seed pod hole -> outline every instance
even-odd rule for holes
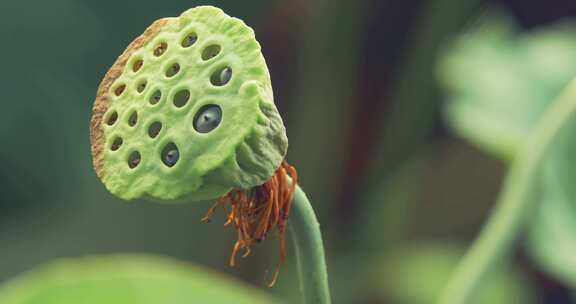
[[[153,54],[155,55],[153,56],[159,57],[163,55],[166,51],[168,47],[168,46],[166,42],[161,42],[161,43],[157,45],[157,46],[154,50]]]
[[[197,40],[197,34],[194,32],[192,32],[185,36],[181,42],[182,47],[186,48],[192,46]]]
[[[196,131],[200,133],[207,133],[215,129],[220,123],[222,119],[222,112],[219,106],[213,104],[209,104],[202,107],[200,109],[196,114],[193,122],[193,126]]]
[[[106,121],[106,123],[110,126],[114,125],[116,122],[118,118],[118,113],[115,111],[113,111],[108,117]]]
[[[133,72],[138,72],[141,68],[143,65],[143,60],[141,59],[136,59],[138,60],[134,61],[132,68]]]
[[[161,156],[162,161],[166,166],[171,167],[172,167],[178,162],[179,158],[179,151],[177,147],[174,143],[168,143],[164,148],[162,151]]]
[[[142,93],[145,89],[147,84],[147,81],[145,80],[143,80],[139,82],[136,88],[136,89],[138,93]]]
[[[188,89],[184,89],[179,91],[174,95],[174,97],[173,102],[176,107],[180,108],[186,105],[188,101],[190,98],[190,93]]]
[[[152,138],[156,138],[161,130],[162,128],[162,123],[158,122],[155,122],[151,124],[148,129],[148,135]]]
[[[136,167],[140,164],[141,160],[141,156],[139,152],[137,151],[133,151],[129,156],[128,160],[128,164],[129,168],[133,168],[132,169]]]
[[[123,142],[123,141],[121,137],[115,137],[111,144],[110,149],[113,151],[117,151],[121,146]]]
[[[152,105],[154,105],[158,103],[160,101],[162,94],[160,90],[156,90],[150,97],[149,99],[149,103]]]
[[[172,77],[176,75],[180,70],[180,65],[178,63],[174,63],[166,70],[165,75],[168,77]]]
[[[135,126],[138,120],[138,116],[137,111],[133,111],[129,117],[128,121],[128,125],[132,127]]]
[[[221,49],[220,45],[209,45],[211,46],[207,46],[203,51],[201,56],[204,61],[206,61],[217,56],[220,53]]]
[[[217,70],[211,75],[211,79],[210,80],[213,85],[218,86],[222,86],[228,83],[230,80],[232,76],[232,69],[227,66]]]
[[[117,86],[114,90],[114,94],[117,96],[123,95],[122,94],[125,90],[126,86],[125,84],[121,84]]]

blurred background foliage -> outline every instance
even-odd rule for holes
[[[190,1],[135,2],[72,0],[4,0],[0,2],[0,81],[3,89],[0,132],[0,282],[55,258],[104,253],[135,252],[158,254],[206,266],[263,289],[265,272],[275,266],[277,245],[272,239],[258,246],[253,255],[231,270],[226,263],[235,235],[220,226],[223,216],[204,226],[199,220],[211,203],[159,205],[143,201],[123,203],[108,194],[92,170],[89,148],[88,123],[97,85],[109,66],[131,40],[156,18],[178,15],[183,10],[201,4],[213,4],[254,27],[271,71],[276,101],[287,127],[290,144],[288,160],[299,169],[301,185],[310,198],[322,223],[334,303],[430,303],[485,219],[494,202],[509,160],[547,106],[576,73],[576,24],[568,20],[576,15],[576,4],[569,1],[392,0]],[[572,236],[576,234],[571,216],[575,208],[553,190],[556,209],[539,218],[536,232],[531,232],[526,247],[517,250],[513,265],[503,266],[482,292],[479,303],[570,303],[575,277],[557,271],[574,265]],[[297,303],[295,262],[290,254],[276,287],[265,291]],[[497,5],[496,14],[486,12]]]
[[[573,55],[576,51],[576,22],[566,21],[523,33],[518,31],[513,20],[503,11],[488,11],[467,33],[458,39],[444,55],[439,65],[440,78],[446,88],[445,115],[449,123],[458,134],[485,151],[510,163],[523,156],[538,153],[530,142],[544,130],[549,130],[554,123],[562,122],[561,128],[555,136],[546,134],[538,140],[546,142],[546,153],[536,164],[538,178],[530,184],[532,195],[526,200],[536,202],[534,210],[530,210],[527,252],[543,270],[573,288],[576,281],[576,237],[573,233],[576,228],[576,196],[571,183],[574,179],[571,166],[574,149],[574,119],[563,122],[561,117],[571,112],[566,108],[549,111],[553,104],[576,98],[576,82],[572,82],[576,75],[576,59]],[[466,82],[459,76],[466,72],[469,76]]]
[[[205,269],[169,259],[155,256],[131,254],[133,255],[111,255],[95,257],[84,257],[59,261],[39,268],[10,282],[0,295],[0,303],[57,304],[75,303],[90,304],[122,304],[133,303],[144,304],[167,303],[192,303],[208,303],[221,304],[230,303],[271,304],[279,302],[271,296],[236,280],[215,274]]]

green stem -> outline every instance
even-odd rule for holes
[[[293,240],[300,282],[300,290],[303,296],[304,303],[311,304],[328,304],[331,302],[328,282],[328,278],[323,245],[319,224],[313,209],[305,194],[298,185],[294,194],[288,227],[289,227]]]
[[[568,88],[567,92],[560,97],[545,114],[535,129],[535,133],[526,144],[522,146],[518,156],[514,161],[504,184],[504,188],[499,197],[498,203],[481,233],[456,270],[439,302],[443,304],[464,304],[470,302],[486,274],[490,272],[511,250],[513,244],[526,223],[530,213],[538,199],[534,197],[538,190],[538,169],[552,141],[569,119],[576,115],[576,82],[573,82]]]

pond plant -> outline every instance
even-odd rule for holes
[[[333,297],[343,303],[374,301],[397,303],[483,304],[488,303],[535,303],[542,291],[510,263],[519,240],[539,271],[572,289],[576,288],[576,230],[573,158],[576,127],[576,26],[568,23],[537,30],[523,31],[499,11],[488,12],[453,42],[444,45],[438,58],[435,49],[468,15],[476,1],[463,1],[459,6],[449,1],[433,1],[425,7],[417,35],[411,38],[390,92],[392,102],[374,150],[366,176],[366,197],[348,200],[358,209],[366,207],[366,216],[354,225],[335,225],[339,240],[349,251],[333,257],[334,273],[346,273],[336,277]],[[281,265],[295,254],[303,303],[331,303],[322,237],[313,208],[299,184],[298,170],[287,162],[288,134],[275,103],[270,73],[253,30],[243,22],[212,6],[199,6],[183,12],[180,16],[158,19],[131,42],[104,76],[96,93],[90,124],[90,141],[94,171],[109,192],[125,201],[148,200],[161,204],[206,203],[206,213],[194,219],[208,224],[216,212],[226,211],[224,226],[234,229],[235,237],[227,263],[234,268],[240,256],[247,259],[261,242],[277,238],[279,259],[265,284],[271,288],[281,279]],[[138,253],[61,259],[24,274],[0,286],[0,304],[63,304],[196,302],[205,303],[278,303],[267,293],[204,268],[164,258]],[[439,218],[409,204],[435,200],[424,184],[447,175],[428,164],[446,164],[429,156],[434,149],[415,156],[408,152],[430,140],[437,114],[430,99],[435,88],[430,71],[437,58],[440,85],[446,98],[443,108],[446,125],[458,136],[498,160],[507,170],[498,199],[476,241],[465,254],[464,246],[456,241],[400,243],[417,239],[406,219],[427,219],[436,226]],[[349,113],[343,102],[351,87],[341,84],[353,82],[359,57],[345,36],[355,41],[360,24],[353,16],[356,2],[337,1],[315,8],[328,14],[338,26],[313,17],[309,42],[301,81],[306,93],[296,94],[292,105],[302,116],[291,130],[310,135],[291,137],[305,143],[314,141],[312,152],[307,144],[294,144],[303,150],[297,159],[311,153],[310,163],[337,149],[326,143],[348,137],[337,113]],[[475,213],[476,185],[471,192],[448,179],[436,185],[463,192],[468,213]],[[332,120],[315,129],[317,110],[328,109],[323,103],[308,102],[318,95],[330,103]],[[306,177],[318,181],[333,173],[324,164],[307,168]],[[338,67],[310,64],[337,48]],[[446,219],[460,219],[460,213],[440,211]],[[324,186],[323,192],[336,196],[343,194]],[[327,199],[315,193],[319,209]],[[474,171],[467,161],[464,170]],[[416,228],[427,230],[427,222]],[[292,246],[284,239],[290,234]],[[418,218],[409,209],[424,215]]]
[[[488,275],[510,258],[516,241],[526,233],[526,250],[537,266],[553,277],[572,287],[576,284],[575,257],[576,240],[574,236],[574,200],[572,158],[575,152],[574,135],[576,120],[576,46],[574,23],[567,21],[522,34],[511,18],[500,10],[490,10],[466,35],[462,35],[446,52],[440,61],[440,77],[448,96],[445,111],[449,124],[456,133],[484,151],[504,161],[509,168],[496,204],[479,236],[457,268],[440,301],[444,304],[468,303],[477,297],[478,290]],[[467,78],[461,77],[466,72]]]
[[[178,17],[158,19],[127,47],[105,75],[98,89],[90,126],[90,135],[94,169],[108,190],[125,201],[143,198],[162,203],[175,203],[210,200],[217,200],[202,221],[207,222],[219,206],[229,211],[225,225],[233,225],[238,236],[228,263],[233,267],[240,250],[243,257],[250,255],[253,245],[264,240],[273,229],[277,231],[280,247],[280,264],[286,259],[284,235],[287,227],[291,229],[304,297],[308,303],[329,303],[329,296],[323,247],[318,224],[308,199],[298,186],[296,169],[285,161],[288,145],[285,127],[274,103],[270,76],[258,42],[252,29],[239,19],[228,16],[220,9],[208,6],[199,6],[186,11]],[[268,285],[273,286],[279,273],[279,265]]]

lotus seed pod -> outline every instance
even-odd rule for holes
[[[287,149],[287,139],[284,126],[274,103],[270,77],[263,55],[252,29],[239,19],[228,16],[220,9],[208,6],[200,6],[184,12],[178,17],[157,20],[140,36],[131,43],[106,74],[98,89],[91,121],[91,140],[93,163],[97,174],[111,193],[126,200],[144,197],[159,201],[214,199],[225,195],[232,189],[247,190],[263,184],[275,174],[284,159]]]

